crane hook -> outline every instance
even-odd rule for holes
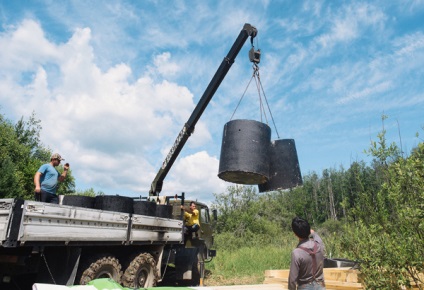
[[[249,57],[250,61],[257,65],[258,64],[260,63],[261,52],[260,49],[256,50],[252,45],[252,47],[249,51]]]

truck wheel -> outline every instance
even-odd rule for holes
[[[125,271],[122,277],[122,283],[124,287],[135,288],[147,288],[156,286],[158,278],[158,273],[156,267],[156,263],[152,255],[146,253],[142,253],[132,260],[130,264]]]
[[[105,257],[101,258],[90,264],[87,268],[83,268],[83,272],[79,281],[79,285],[85,285],[89,282],[95,279],[100,278],[110,278],[119,283],[121,282],[121,277],[122,273],[121,270],[121,265],[117,259],[109,256],[110,257]]]

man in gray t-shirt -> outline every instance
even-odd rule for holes
[[[301,289],[314,290],[325,290],[325,285],[323,271],[325,248],[322,240],[318,234],[313,231],[307,221],[296,216],[292,221],[292,229],[299,240],[297,247],[292,251],[291,258],[291,262],[288,285],[289,290]]]

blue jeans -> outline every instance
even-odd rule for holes
[[[185,234],[192,234],[190,233],[197,232],[199,230],[200,226],[198,224],[194,224],[191,226],[185,226]]]
[[[308,283],[300,285],[299,285],[297,289],[300,290],[324,290],[326,289],[323,283],[315,281]]]

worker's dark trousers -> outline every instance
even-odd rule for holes
[[[197,224],[195,224],[191,226],[184,226],[184,245],[187,240],[191,240],[193,238],[192,233],[195,233],[197,239],[198,235],[197,232],[200,228],[201,227]]]
[[[199,230],[200,226],[198,224],[194,224],[190,226],[185,226],[184,232],[186,233],[184,234],[190,234],[194,232],[197,232]]]
[[[54,194],[49,193],[42,190],[41,189],[40,193],[35,192],[35,200],[38,201],[49,203],[51,203],[58,204],[59,202],[58,196]]]

